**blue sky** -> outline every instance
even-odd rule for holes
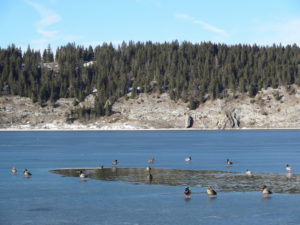
[[[20,47],[25,48],[29,45],[33,48],[43,50],[49,43],[53,49],[70,42],[86,46],[95,46],[104,42],[111,42],[115,45],[120,44],[123,40],[127,42],[131,40],[136,41],[170,42],[174,40],[195,42],[209,41],[217,43],[234,44],[253,44],[264,45],[281,44],[285,45],[295,43],[300,47],[300,1],[296,0],[209,0],[205,1],[195,0],[74,0],[0,0],[0,47],[4,48],[13,43]]]

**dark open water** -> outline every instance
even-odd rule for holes
[[[49,172],[53,169],[61,168],[95,167],[102,165],[110,168],[112,160],[116,159],[120,161],[119,168],[143,168],[147,166],[147,159],[153,157],[157,158],[152,167],[164,169],[197,170],[212,170],[231,171],[244,173],[247,168],[256,173],[271,173],[274,177],[286,174],[285,167],[287,163],[293,166],[293,174],[300,174],[300,131],[294,130],[282,131],[133,131],[119,132],[113,131],[95,132],[0,132],[0,225],[41,225],[45,224],[54,225],[94,225],[99,224],[116,225],[139,224],[143,225],[154,224],[190,225],[197,224],[209,225],[224,224],[265,224],[300,224],[300,194],[280,193],[274,193],[271,198],[262,198],[261,193],[254,191],[247,192],[235,191],[219,191],[217,198],[208,198],[204,192],[206,187],[202,187],[196,180],[191,180],[191,187],[193,192],[191,200],[185,201],[183,194],[184,185],[147,184],[124,181],[107,181],[88,178],[83,181],[78,177],[65,177]],[[34,174],[30,179],[25,179],[20,171],[26,168]],[[228,158],[234,162],[233,167],[227,168],[224,161]],[[17,175],[13,175],[10,171],[12,166],[18,167]],[[193,157],[192,163],[185,163],[183,159],[189,156]],[[276,177],[273,184],[276,191]],[[287,180],[287,187],[292,181]]]

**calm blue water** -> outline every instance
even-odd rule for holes
[[[88,179],[82,184],[79,178],[71,177],[63,177],[52,173],[48,170],[59,168],[96,167],[100,165],[110,166],[112,161],[116,159],[120,161],[119,167],[146,167],[148,158],[155,157],[156,161],[153,166],[158,168],[179,169],[244,171],[249,168],[255,172],[285,173],[285,164],[292,164],[295,173],[300,173],[300,131],[292,130],[284,131],[179,131],[87,132],[0,132],[0,225],[41,225],[45,224],[54,225],[94,225],[99,224],[116,225],[139,224],[143,225],[154,224],[190,225],[197,224],[213,225],[218,224],[281,224],[300,224],[300,195],[294,194],[274,194],[270,199],[263,199],[259,192],[249,192],[243,193],[237,192],[225,193],[219,192],[216,199],[208,198],[201,187],[192,187],[192,198],[188,202],[184,199],[182,186],[172,186],[137,184],[116,181],[112,182]],[[27,167],[34,175],[26,180],[20,172]],[[224,161],[228,158],[234,162],[234,167],[226,168]],[[12,175],[10,171],[12,166],[17,167],[18,171],[17,175]],[[186,164],[183,159],[189,156],[193,158],[192,163]]]

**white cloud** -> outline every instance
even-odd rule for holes
[[[40,4],[30,0],[25,0],[28,4],[32,6],[40,16],[40,20],[35,23],[36,31],[37,33],[41,35],[41,38],[36,40],[32,40],[33,48],[39,49],[41,50],[45,48],[51,42],[58,39],[59,31],[55,30],[50,30],[49,27],[50,26],[59,22],[61,19],[60,15]]]
[[[209,31],[219,35],[226,35],[226,33],[225,31],[214,26],[203,21],[197,19],[187,14],[181,13],[175,15],[176,18],[181,19],[188,21],[190,21],[192,23],[200,25],[202,28]]]
[[[26,0],[26,2],[32,6],[39,14],[41,18],[36,24],[37,28],[39,29],[43,29],[49,26],[59,22],[61,19],[61,18],[58,14],[38,3],[34,2],[30,0]]]
[[[35,22],[36,32],[42,36],[39,39],[33,40],[31,42],[33,48],[37,49],[42,50],[46,48],[48,44],[50,44],[54,42],[72,42],[80,40],[83,38],[83,35],[74,35],[72,34],[62,35],[60,31],[56,30],[52,30],[51,31],[50,26],[58,23],[61,21],[61,16],[55,12],[38,3],[31,0],[25,0],[26,4],[27,3],[34,8],[36,12],[40,15],[40,21],[39,19],[36,23]]]

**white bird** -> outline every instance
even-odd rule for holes
[[[260,192],[262,192],[264,196],[264,197],[268,197],[269,194],[272,194],[272,191],[269,190],[265,184],[260,190]]]
[[[25,178],[26,177],[30,177],[32,175],[26,168],[23,172]]]
[[[288,164],[287,163],[286,168],[287,172],[290,173],[292,172],[292,167]]]
[[[217,195],[217,192],[213,189],[211,188],[213,187],[208,187],[207,192],[208,195],[213,196]]]
[[[114,160],[113,162],[112,160],[112,164],[113,168],[115,166],[117,166],[118,162],[118,160]]]
[[[80,171],[79,174],[80,179],[81,178],[85,178],[86,176],[85,172],[84,174],[83,171]]]
[[[184,161],[188,162],[192,161],[192,158],[190,157],[188,157],[184,159],[186,160]]]
[[[14,175],[15,174],[17,173],[17,169],[14,167],[12,167],[11,171]]]
[[[151,164],[153,164],[155,162],[155,158],[154,157],[147,160],[147,162]]]
[[[253,175],[252,171],[247,169],[245,173],[247,174],[245,175],[252,176]]]

